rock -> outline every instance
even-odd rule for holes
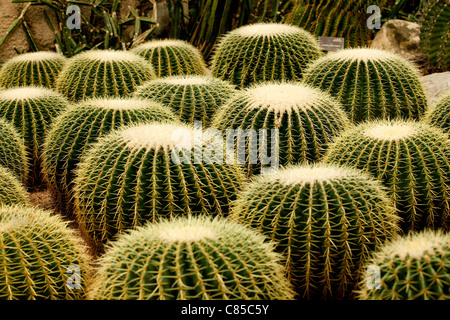
[[[421,81],[424,87],[427,98],[430,106],[434,104],[438,100],[441,95],[450,90],[450,71],[446,71],[448,72],[434,73],[421,77]]]
[[[374,48],[382,49],[394,52],[415,63],[421,63],[423,60],[423,56],[420,47],[420,25],[416,23],[410,22],[403,20],[395,19],[393,20],[389,20],[383,24],[382,28],[378,32],[372,42],[371,47]]]

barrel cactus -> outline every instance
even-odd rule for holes
[[[213,77],[194,75],[186,76],[173,76],[149,81],[137,89],[136,95],[142,97],[156,100],[168,106],[178,115],[180,120],[192,124],[196,121],[201,121],[203,126],[209,126],[212,118],[217,109],[227,100],[237,92],[234,86],[227,82]]]
[[[386,243],[374,253],[370,260],[366,264],[366,272],[362,278],[357,297],[362,300],[450,300],[450,234],[437,230],[424,230],[417,233],[410,233],[405,236],[394,239]]]
[[[289,80],[296,81],[302,79],[303,71],[308,63],[318,58],[321,54],[318,42],[310,33],[298,27],[277,23],[256,23],[235,29],[225,35],[220,39],[213,55],[211,69],[213,76],[229,81],[239,87],[246,87],[257,82]]]
[[[68,106],[68,102],[64,96],[50,89],[42,87],[18,87],[0,91],[0,116],[10,121],[21,134],[24,140],[30,162],[30,174],[28,183],[32,185],[41,181],[41,147],[43,143],[45,135],[54,118]]]
[[[0,207],[4,205],[23,204],[27,204],[27,192],[23,185],[13,173],[8,169],[0,165]]]
[[[450,91],[449,91],[437,100],[436,104],[428,110],[426,117],[426,121],[430,124],[436,127],[439,127],[450,135]]]
[[[136,54],[125,51],[103,50],[91,50],[78,54],[69,59],[59,75],[56,82],[56,87],[58,91],[66,96],[70,101],[77,101],[92,97],[100,97],[113,96],[118,97],[131,95],[140,84],[156,77],[155,73],[151,65],[143,58]]]
[[[390,189],[390,193],[400,215],[403,220],[400,225],[404,232],[413,231],[418,231],[425,228],[442,228],[447,231],[450,226],[450,141],[447,135],[439,129],[420,122],[406,121],[384,121],[380,120],[362,124],[344,133],[331,144],[325,156],[324,161],[337,163],[355,167],[370,173]]]
[[[67,61],[67,58],[60,54],[52,52],[40,51],[41,52],[25,53],[13,58],[7,61],[0,70],[0,87],[9,88],[23,86],[42,86],[51,88],[55,87],[56,78]]]
[[[190,43],[183,40],[175,39],[159,39],[143,43],[132,49],[131,52],[141,55],[143,57],[151,63],[156,73],[157,77],[163,77],[175,75],[206,75],[206,64],[200,51]]]
[[[11,122],[0,117],[0,165],[8,169],[23,183],[27,181],[29,166],[28,168],[29,162],[24,141],[20,134]]]
[[[241,190],[232,208],[230,218],[259,231],[269,239],[276,243],[276,250],[284,256],[289,279],[293,283],[299,299],[350,299],[358,283],[363,261],[384,241],[398,232],[397,224],[398,220],[393,204],[386,191],[376,179],[356,169],[319,163],[311,165],[289,166],[271,175],[258,176]]]
[[[222,131],[227,137],[227,147],[236,140],[235,156],[240,164],[244,164],[249,174],[256,174],[274,169],[279,165],[317,161],[321,158],[332,139],[351,125],[339,102],[327,94],[309,86],[294,82],[274,83],[269,82],[254,85],[241,91],[230,99],[219,109],[214,118],[212,126]]]
[[[163,217],[182,215],[223,215],[228,213],[230,201],[234,199],[243,179],[242,173],[236,165],[226,163],[217,155],[223,151],[223,144],[213,136],[197,128],[183,124],[162,123],[135,124],[119,129],[100,139],[87,151],[79,163],[74,184],[74,199],[76,216],[82,227],[92,238],[96,246],[101,250],[103,244],[123,230]]]
[[[421,3],[422,8],[420,13],[421,17],[420,19],[421,27],[420,32],[421,48],[427,61],[428,66],[432,69],[438,71],[447,71],[450,67],[450,27],[449,23],[450,17],[450,1],[440,0],[427,0]]]
[[[116,241],[109,245],[105,254],[100,258],[98,271],[89,294],[90,298],[100,300],[237,300],[260,300],[293,299],[293,292],[290,284],[286,279],[280,257],[273,249],[273,245],[264,241],[264,237],[252,230],[225,219],[211,219],[203,217],[184,217],[169,221],[165,220],[155,224],[150,224],[123,235]]]
[[[50,212],[44,211],[29,207],[21,206],[2,206],[0,212],[0,299],[15,300],[34,300],[49,299],[56,300],[81,299],[85,298],[87,278],[89,272],[88,258],[78,234],[57,216],[51,216]]]
[[[71,193],[75,168],[88,147],[99,138],[120,127],[136,122],[149,122],[163,120],[175,120],[176,118],[169,108],[154,101],[131,98],[112,98],[93,98],[82,101],[68,108],[56,118],[46,137],[43,147],[43,169],[46,180],[54,193],[59,205],[70,210],[71,206]]]
[[[346,49],[331,53],[311,63],[304,73],[304,82],[328,92],[335,97],[342,103],[352,122],[358,123],[366,120],[383,119],[404,119],[417,120],[421,118],[427,107],[427,99],[420,81],[418,68],[404,58],[394,53],[379,49],[357,48],[355,49]]]

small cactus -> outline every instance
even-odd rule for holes
[[[27,204],[27,192],[22,184],[12,172],[8,169],[0,165],[0,207],[5,205],[22,204]]]
[[[0,299],[5,300],[68,300],[85,298],[86,288],[86,277],[89,271],[87,255],[78,235],[64,222],[57,216],[51,216],[49,212],[22,206],[5,206],[0,208]],[[73,271],[80,272],[71,276]]]
[[[0,91],[0,116],[10,121],[20,133],[24,140],[30,162],[30,173],[28,184],[32,185],[41,181],[41,147],[48,128],[55,117],[68,106],[68,101],[60,94],[50,89],[42,87],[18,87]]]
[[[265,238],[256,232],[225,219],[208,219],[204,217],[184,217],[168,221],[164,220],[154,224],[148,224],[121,236],[118,240],[109,245],[105,254],[100,258],[98,271],[89,294],[89,299],[104,300],[256,300],[286,300],[294,298],[290,284],[285,277],[284,269],[280,262],[280,255],[274,252],[272,243],[264,243]]]
[[[136,122],[148,122],[162,120],[175,120],[176,118],[169,108],[154,101],[129,98],[92,98],[80,102],[68,108],[56,118],[47,135],[43,147],[43,170],[46,180],[56,196],[58,204],[63,207],[71,208],[71,194],[75,168],[88,147],[99,138],[120,127]]]
[[[274,157],[278,158],[279,165],[283,165],[308,162],[314,162],[320,160],[332,138],[350,126],[350,122],[338,101],[320,90],[298,83],[273,83],[269,82],[254,85],[241,91],[226,102],[217,112],[211,125],[227,134],[227,140],[234,142],[234,133],[237,138],[237,158],[240,163],[244,163],[249,174],[257,174],[267,169],[269,164],[266,158],[270,153],[271,160],[270,165],[273,170],[275,164]],[[259,152],[255,149],[257,144]]]
[[[373,254],[371,258],[366,264],[365,268],[368,272],[363,275],[358,292],[359,300],[450,300],[450,234],[437,230],[424,230],[418,233],[410,233],[405,236],[396,238],[386,243]],[[373,273],[379,270],[379,278]]]
[[[352,122],[359,123],[366,120],[385,119],[404,119],[417,120],[421,118],[427,107],[427,102],[423,87],[420,81],[418,68],[404,58],[394,53],[379,49],[357,48],[341,50],[327,55],[311,63],[304,73],[303,81],[308,84],[319,88],[329,93],[342,103]]]
[[[85,153],[78,166],[74,186],[74,198],[76,216],[82,227],[92,238],[97,247],[101,249],[102,244],[124,230],[159,218],[179,215],[202,214],[222,215],[228,213],[230,201],[234,199],[243,179],[242,173],[236,165],[227,164],[210,151],[223,152],[223,146],[206,135],[202,136],[202,130],[178,123],[151,123],[149,124],[135,124],[119,129],[100,139]]]
[[[225,81],[211,77],[205,76],[192,75],[188,76],[175,76],[152,80],[147,82],[137,89],[136,95],[142,97],[156,100],[170,107],[174,113],[179,114],[179,119],[187,123],[194,124],[195,121],[201,121],[203,126],[209,126],[213,115],[220,106],[233,95],[238,92],[233,85]]]
[[[293,283],[299,299],[349,299],[357,285],[363,261],[369,257],[371,252],[387,239],[396,234],[398,217],[384,187],[372,177],[357,170],[334,165],[316,164],[314,165],[290,166],[270,175],[258,176],[240,191],[231,211],[230,218],[258,231],[277,244],[276,250],[285,256],[285,263],[289,280]]]
[[[158,78],[162,77],[178,75],[206,75],[206,64],[200,51],[190,43],[183,40],[173,39],[159,39],[143,43],[132,49],[131,52],[141,55],[143,57],[151,63]]]
[[[60,54],[52,52],[40,51],[42,52],[25,53],[11,59],[4,64],[0,70],[0,88],[8,88],[24,86],[42,86],[50,88],[54,88],[55,86],[56,79],[68,59]]]
[[[239,87],[246,87],[254,83],[260,82],[289,80],[296,81],[302,79],[303,71],[308,63],[318,58],[321,54],[318,42],[310,33],[298,27],[279,23],[257,23],[238,28],[226,34],[220,39],[213,55],[211,70],[213,76],[229,81]]]
[[[344,133],[331,144],[324,158],[324,162],[333,162],[358,168],[373,175],[389,188],[391,196],[394,201],[399,214],[403,220],[400,225],[404,232],[413,231],[418,231],[425,228],[442,228],[447,231],[450,226],[450,141],[445,133],[424,123],[409,121],[383,121],[379,120],[362,124]]]
[[[71,101],[77,101],[92,97],[102,97],[113,96],[117,97],[130,95],[135,91],[136,87],[140,85],[144,82],[155,78],[156,76],[152,67],[145,59],[136,54],[124,51],[104,50],[91,50],[76,55],[69,60],[57,78],[56,87],[59,92],[63,94]]]
[[[29,162],[27,155],[25,143],[23,138],[11,122],[0,117],[0,165],[10,170],[22,183],[26,183],[28,178]]]
[[[430,124],[436,127],[439,127],[450,135],[450,91],[440,97],[433,107],[428,110],[426,117],[426,121]]]

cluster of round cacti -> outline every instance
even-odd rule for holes
[[[209,126],[213,116],[219,107],[225,103],[230,98],[237,93],[235,87],[226,81],[211,77],[198,75],[189,75],[187,76],[173,76],[149,81],[137,89],[136,95],[143,98],[147,98],[156,100],[170,107],[174,113],[178,115],[178,118],[184,122],[192,124],[196,121],[201,122],[204,127]]]
[[[115,299],[124,300],[165,299],[449,299],[448,261],[450,217],[450,153],[448,93],[431,108],[427,103],[416,66],[395,54],[367,48],[349,48],[323,56],[316,37],[302,28],[282,23],[257,23],[226,32],[218,42],[208,67],[198,48],[178,39],[152,40],[125,51],[92,49],[69,58],[53,53],[24,54],[5,63],[0,71],[0,299]],[[35,207],[28,192],[39,182],[52,193],[56,212],[43,211]],[[82,237],[94,253],[96,270],[92,270]],[[332,11],[348,9],[354,1],[346,1],[344,7],[334,3],[327,5]],[[79,231],[74,231],[59,215],[64,214]],[[366,271],[378,270],[379,279]],[[340,20],[332,28],[346,23]]]
[[[304,82],[327,92],[337,98],[343,105],[351,120],[356,123],[367,120],[384,119],[404,119],[419,120],[427,108],[427,100],[419,77],[419,73],[416,67],[404,58],[396,54],[384,50],[376,49],[358,48],[341,50],[327,55],[316,60],[304,71]]]
[[[178,75],[205,75],[207,66],[200,51],[191,44],[185,41],[176,39],[165,39],[161,40],[157,40],[149,41],[139,45],[131,50],[133,52],[143,57],[150,62],[154,69],[157,77],[162,77]]]

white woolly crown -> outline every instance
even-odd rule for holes
[[[0,99],[20,101],[24,100],[40,98],[44,97],[49,96],[57,95],[57,93],[50,89],[42,87],[28,86],[22,87],[17,87],[4,90],[0,92]]]
[[[390,123],[386,124],[380,123],[382,124],[378,124],[368,127],[364,132],[364,134],[369,137],[380,140],[388,141],[399,140],[415,135],[417,131],[417,128],[411,124],[405,123]]]
[[[155,82],[164,83],[171,85],[177,85],[181,86],[192,85],[206,85],[210,84],[212,79],[209,77],[198,75],[185,75],[181,76],[171,76],[164,78],[156,80],[155,81]]]
[[[29,62],[38,61],[56,59],[67,59],[62,55],[54,52],[46,51],[41,51],[37,52],[34,52],[22,54],[11,59],[7,62],[10,62],[31,61]]]
[[[116,50],[89,50],[77,56],[74,56],[74,58],[81,57],[92,60],[98,60],[103,62],[126,61],[135,61],[143,59],[143,58],[139,56],[134,53],[128,51]]]
[[[148,108],[157,105],[161,105],[157,102],[147,100],[132,98],[93,98],[88,100],[80,102],[80,105],[87,105],[96,107],[108,110],[132,110]]]
[[[145,42],[141,44],[135,48],[133,49],[148,49],[160,47],[177,46],[182,46],[184,47],[189,46],[190,48],[190,44],[182,40],[176,39],[156,39],[158,40],[153,40]]]
[[[291,34],[299,32],[299,28],[297,27],[279,23],[255,23],[257,24],[252,24],[241,27],[235,30],[236,34],[246,37],[259,37],[264,36],[268,37],[286,34]]]

